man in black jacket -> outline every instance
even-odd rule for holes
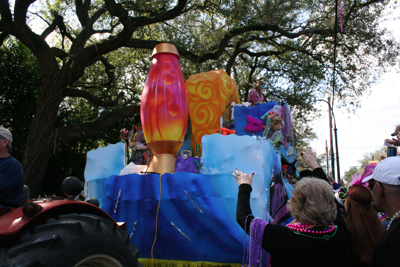
[[[377,210],[387,214],[390,221],[387,230],[377,242],[372,261],[372,266],[398,266],[400,263],[400,156],[395,156],[393,157],[389,157],[379,162],[371,175],[363,179],[363,182],[368,182],[373,195],[373,196]]]

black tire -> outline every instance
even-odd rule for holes
[[[121,266],[126,267],[142,267],[138,260],[139,252],[135,246],[130,242],[128,234],[121,229],[114,223],[108,220],[98,216],[90,214],[68,214],[66,215],[60,215],[57,220],[53,219],[49,219],[46,223],[24,231],[21,235],[20,241],[10,248],[3,249],[0,256],[4,262],[1,266],[16,266],[33,267],[37,266],[56,267],[76,267],[80,266],[113,267]]]

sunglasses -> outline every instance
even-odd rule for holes
[[[379,182],[375,180],[371,179],[368,183],[369,183],[368,186],[372,191],[374,187],[377,182],[380,186],[381,186],[384,191],[385,191],[385,188],[382,183]]]

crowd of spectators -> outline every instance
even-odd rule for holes
[[[232,173],[239,185],[236,216],[239,224],[250,237],[249,253],[245,263],[251,266],[310,266],[398,266],[400,262],[400,155],[395,155],[382,159],[379,163],[368,166],[363,174],[352,175],[352,181],[346,189],[343,183],[338,184],[332,183],[318,163],[316,154],[308,147],[301,155],[305,163],[311,169],[301,172],[302,178],[295,183],[291,198],[288,204],[288,208],[293,218],[293,222],[282,225],[273,224],[253,216],[250,206],[250,197],[252,189],[252,181],[254,173],[249,175],[236,169]],[[396,132],[391,135],[396,138],[384,140],[389,144],[400,147],[400,127],[396,127]]]

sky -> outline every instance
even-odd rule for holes
[[[400,59],[395,67],[387,69],[387,73],[383,75],[378,83],[374,84],[371,88],[371,94],[363,95],[361,101],[361,107],[354,114],[350,114],[345,110],[339,109],[334,106],[334,113],[336,120],[337,135],[339,151],[339,163],[341,176],[353,166],[360,166],[359,160],[363,158],[366,153],[374,152],[384,146],[384,139],[388,138],[392,138],[390,134],[394,132],[396,125],[400,124]],[[330,144],[328,112],[328,105],[321,101],[320,106],[323,111],[323,116],[319,119],[314,121],[311,126],[317,134],[317,139],[310,143],[311,148],[319,154],[325,153],[325,140]],[[395,38],[400,42],[400,20],[390,20],[381,25],[392,31]],[[399,7],[391,17],[400,17],[400,8]]]

